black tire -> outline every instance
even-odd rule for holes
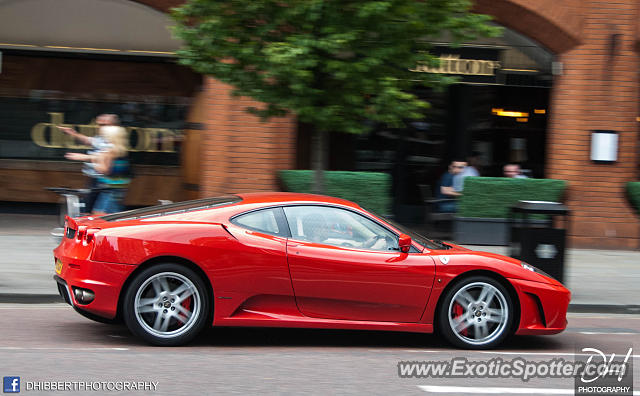
[[[163,263],[147,268],[135,276],[129,285],[124,296],[122,310],[124,321],[131,332],[151,344],[161,346],[174,346],[183,345],[194,339],[207,324],[210,317],[211,305],[206,285],[199,275],[189,268],[178,264],[170,263]]]
[[[472,276],[455,282],[442,298],[437,315],[437,324],[438,330],[449,342],[458,347],[466,349],[489,349],[495,347],[505,341],[513,333],[513,324],[515,313],[513,298],[506,288],[499,282],[488,276]]]

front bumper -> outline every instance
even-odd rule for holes
[[[565,287],[558,283],[544,283],[512,278],[509,280],[516,290],[520,303],[520,322],[516,334],[521,335],[532,335],[555,334],[559,333],[566,329],[567,323],[566,315],[571,295],[569,291]]]

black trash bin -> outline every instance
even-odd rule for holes
[[[512,206],[510,214],[510,256],[530,264],[549,274],[560,282],[564,282],[564,265],[566,242],[566,234],[569,223],[569,209],[562,203],[542,201],[519,201],[516,205]],[[562,222],[555,219],[562,216]],[[546,215],[544,216],[532,216],[533,215]]]

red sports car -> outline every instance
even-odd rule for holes
[[[437,329],[451,343],[464,348],[488,348],[496,346],[512,334],[554,334],[565,330],[570,293],[562,284],[528,264],[508,257],[470,250],[456,245],[427,239],[343,199],[295,193],[255,193],[210,198],[139,209],[96,218],[67,219],[64,239],[54,251],[57,283],[61,296],[81,314],[98,321],[123,320],[133,333],[155,345],[179,345],[190,341],[206,326],[260,326],[388,330],[430,333]]]

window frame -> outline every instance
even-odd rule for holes
[[[253,209],[240,213],[236,214],[229,218],[229,222],[241,228],[265,234],[286,238],[291,238],[291,233],[282,206],[271,206],[267,207],[262,207]],[[276,233],[266,231],[251,227],[238,223],[238,218],[261,211],[265,211],[268,210],[273,210],[276,223],[280,232]]]
[[[293,239],[289,221],[284,211],[284,207],[309,206],[315,206],[348,211],[361,216],[371,221],[391,233],[398,239],[400,235],[395,230],[391,229],[385,224],[374,218],[351,208],[329,204],[313,203],[293,203],[291,204],[285,204],[281,205],[282,215],[287,225],[287,231],[289,235],[287,238],[298,241],[298,239]],[[385,251],[377,250],[343,247],[337,245],[323,244],[322,245],[342,248],[382,253],[401,253],[401,250],[389,250]],[[412,239],[412,244],[408,253],[421,253],[421,251],[415,247]]]

